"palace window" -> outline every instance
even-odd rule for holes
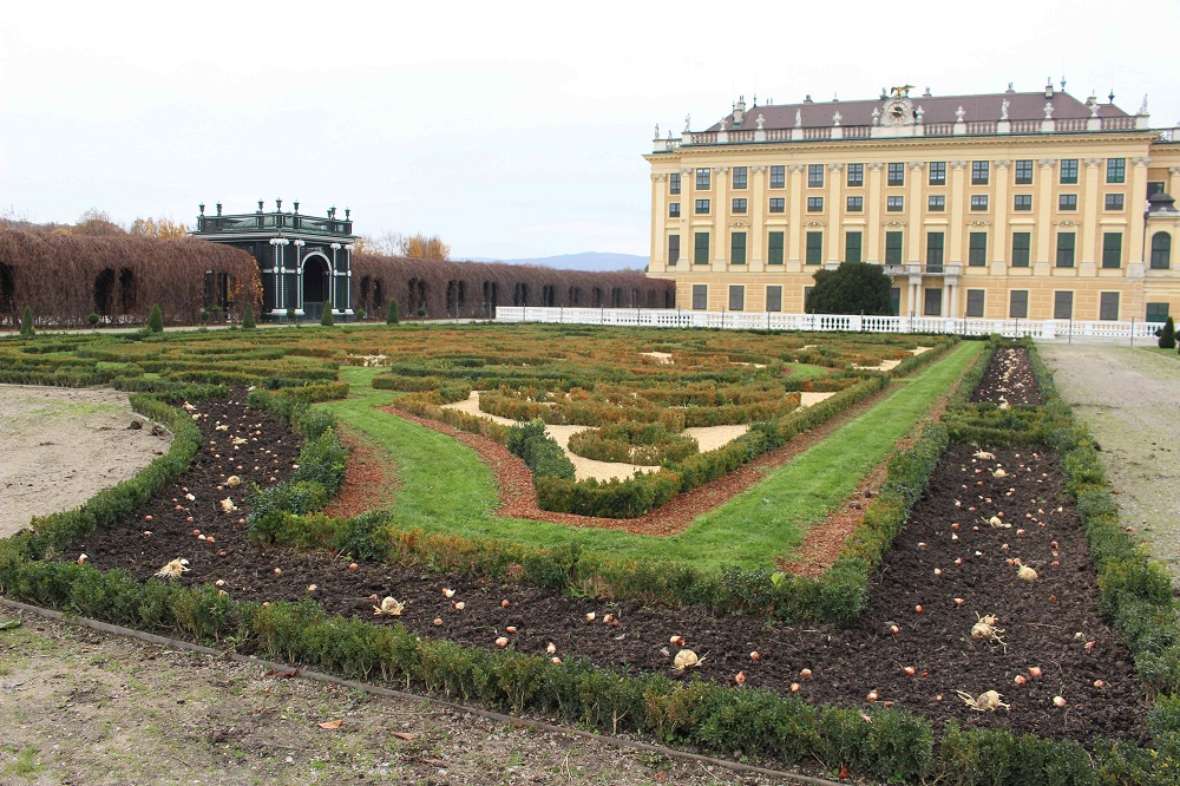
[[[735,190],[746,189],[748,180],[748,171],[747,167],[741,166],[739,167],[735,166],[732,170],[732,186]]]
[[[924,291],[924,303],[923,316],[940,316],[942,307],[942,288],[926,288]]]
[[[1156,233],[1152,236],[1151,243],[1150,269],[1170,269],[1171,245],[1172,245],[1171,236],[1166,232],[1161,231]]]
[[[1105,195],[1104,204],[1105,210],[1110,211],[1123,211],[1125,206],[1124,195],[1120,193],[1109,193]]]
[[[987,185],[989,181],[990,165],[989,161],[981,161],[977,160],[972,162],[971,171],[971,181],[972,185]]]
[[[973,211],[988,211],[988,195],[984,194],[972,194],[970,200],[970,209]]]
[[[944,259],[944,232],[928,232],[927,237],[927,248],[926,257],[927,269],[932,272],[937,272],[941,271]]]
[[[945,195],[930,195],[928,198],[928,212],[945,212]]]
[[[1126,158],[1108,158],[1106,161],[1106,182],[1112,184],[1124,183],[1126,175]]]
[[[673,218],[677,218],[681,216],[680,207],[680,202],[669,202],[669,217]]]
[[[1122,232],[1105,232],[1103,235],[1103,249],[1102,268],[1116,269],[1121,267],[1122,253]]]
[[[1017,160],[1015,163],[1015,183],[1018,185],[1027,185],[1033,182],[1033,160]]]
[[[823,212],[823,197],[807,197],[807,208],[808,212]]]
[[[1075,244],[1076,235],[1072,232],[1060,232],[1057,236],[1057,243],[1056,266],[1060,268],[1074,268]]]
[[[813,188],[822,187],[824,184],[824,164],[809,164],[807,169],[808,175],[808,186]]]
[[[966,310],[965,316],[969,318],[981,318],[984,316],[985,294],[985,289],[967,289]]]
[[[846,199],[846,206],[847,212],[854,212],[856,213],[863,212],[863,197],[859,196],[848,196]]]
[[[902,261],[903,232],[899,231],[890,231],[886,233],[885,263],[891,265],[900,265]]]
[[[779,265],[783,264],[784,258],[784,233],[780,231],[773,231],[768,233],[768,264],[775,265]]]
[[[747,198],[733,198],[731,205],[731,212],[735,214],[745,214],[747,211]]]
[[[709,252],[710,240],[708,232],[696,232],[694,238],[694,264],[709,264]]]
[[[822,259],[823,233],[818,231],[810,231],[806,233],[806,253],[805,260],[806,264],[820,264]]]
[[[1009,318],[1019,319],[1028,317],[1028,290],[1010,290]]]
[[[1078,205],[1077,194],[1060,194],[1058,209],[1060,211],[1076,211]]]
[[[730,285],[728,290],[729,298],[728,307],[730,311],[740,311],[744,310],[744,293],[745,287],[741,285]]]
[[[785,165],[771,165],[770,170],[770,188],[785,188]]]
[[[938,161],[936,162],[929,162],[928,175],[928,181],[929,185],[945,185],[946,181],[946,161]]]
[[[766,287],[766,306],[765,310],[768,312],[782,312],[782,285],[771,285]]]
[[[982,267],[986,265],[987,236],[987,232],[971,232],[969,238],[969,266],[976,267]]]
[[[1011,263],[1013,267],[1028,267],[1030,263],[1031,233],[1027,232],[1014,232],[1012,238],[1012,258]]]
[[[1149,197],[1156,193],[1163,193],[1165,189],[1165,183],[1161,181],[1149,181],[1147,185],[1147,197]]]
[[[1032,207],[1032,194],[1016,194],[1014,197],[1014,202],[1013,207],[1014,211],[1023,212],[1031,211]]]
[[[698,215],[707,215],[710,211],[710,199],[705,198],[695,200],[695,213]]]
[[[1076,184],[1078,181],[1078,159],[1061,159],[1059,166],[1059,182],[1062,184]]]
[[[679,234],[670,234],[668,237],[668,252],[667,257],[669,266],[674,266],[678,263],[680,255],[680,238]]]
[[[785,199],[781,197],[771,197],[769,200],[769,213],[784,213],[785,209]]]
[[[679,195],[681,192],[681,177],[680,173],[672,173],[669,177],[669,187],[671,195]]]
[[[845,255],[844,262],[859,263],[862,259],[862,233],[859,231],[846,231]]]
[[[887,170],[887,184],[890,186],[904,186],[904,170],[905,166],[903,162],[889,162]]]
[[[1119,304],[1120,298],[1118,292],[1100,292],[1099,315],[1099,320],[1108,321],[1117,321],[1119,318]]]
[[[887,196],[887,212],[901,212],[904,208],[904,197],[899,195],[895,196]]]
[[[847,187],[862,187],[864,183],[864,163],[850,163],[847,169]]]
[[[699,190],[708,190],[711,186],[711,172],[709,168],[698,168],[696,171],[696,188]]]
[[[736,265],[743,265],[746,261],[746,232],[731,232],[731,244],[730,263]]]
[[[1166,322],[1170,312],[1169,303],[1165,302],[1158,302],[1150,303],[1146,303],[1146,321],[1154,323],[1161,323]]]
[[[707,295],[708,289],[706,284],[694,284],[692,287],[692,308],[695,310],[703,310],[707,309]]]
[[[1073,310],[1073,291],[1056,291],[1054,294],[1054,309],[1053,318],[1057,320],[1068,320],[1072,318]]]

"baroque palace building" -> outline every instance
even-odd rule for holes
[[[1151,129],[1146,103],[1133,115],[1092,95],[1083,102],[1049,84],[1041,91],[952,96],[910,95],[911,86],[898,87],[878,99],[746,106],[740,99],[729,114],[704,131],[691,131],[688,118],[681,138],[657,134],[648,160],[652,171],[650,276],[675,280],[678,306],[692,309],[803,312],[814,272],[846,261],[882,264],[893,282],[894,313],[913,316],[1157,321],[1180,312],[1180,218],[1169,194],[1180,194],[1180,129]]]

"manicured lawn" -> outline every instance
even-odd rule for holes
[[[341,377],[353,386],[348,399],[321,404],[389,451],[396,464],[399,484],[393,507],[393,523],[397,527],[513,541],[538,547],[577,542],[594,553],[621,560],[686,560],[701,568],[735,564],[747,567],[770,566],[798,544],[809,526],[821,520],[853,491],[867,473],[888,456],[897,439],[907,433],[983,348],[980,342],[965,342],[909,380],[900,381],[884,400],[728,503],[698,518],[680,535],[662,538],[598,529],[581,529],[535,521],[496,517],[497,492],[493,475],[475,452],[456,440],[379,410],[396,395],[369,386],[378,369],[341,368]]]

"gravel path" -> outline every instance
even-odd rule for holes
[[[414,701],[378,698],[344,688],[268,674],[261,667],[150,645],[28,615],[20,628],[0,631],[0,784],[122,786],[129,783],[144,786],[239,786],[245,784],[361,786],[369,784],[428,784],[432,786],[559,784],[566,786],[643,786],[659,784],[769,786],[769,781],[702,764],[670,759],[653,752],[623,749],[572,735],[512,727],[471,714]],[[0,609],[0,621],[15,617],[8,609]]]
[[[170,435],[152,435],[151,424],[131,411],[128,394],[109,389],[0,385],[0,539],[28,526],[32,516],[42,516],[78,506],[99,491],[131,477],[169,446]],[[142,427],[128,429],[133,420]]]
[[[1180,359],[1152,349],[1119,347],[1097,344],[1074,345],[1048,344],[1038,347],[1054,374],[1059,391],[1093,432],[1102,449],[1103,462],[1116,489],[1125,524],[1139,531],[1153,554],[1167,565],[1174,578],[1180,581],[1180,493],[1176,493],[1180,475],[1180,415],[1177,411],[1177,398],[1180,393]]]

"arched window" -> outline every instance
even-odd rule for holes
[[[593,298],[592,303],[593,307],[603,307],[603,290],[599,287],[594,287],[592,290],[592,296]]]
[[[16,309],[15,302],[15,285],[12,267],[6,264],[0,264],[0,324],[4,324],[6,315],[11,315],[15,324]]]
[[[581,306],[581,301],[582,293],[580,288],[571,286],[568,291],[567,298],[567,304],[571,306]]]
[[[513,306],[528,306],[528,285],[523,283],[518,283],[514,285],[513,298]]]
[[[555,287],[552,285],[543,285],[542,292],[542,305],[546,307],[554,307],[556,304],[556,296]]]
[[[385,301],[383,283],[383,279],[376,279],[373,284],[373,303],[374,309],[380,309],[385,305]]]
[[[359,301],[361,306],[369,311],[371,305],[370,301],[371,277],[366,275],[361,277],[359,285]]]
[[[110,316],[112,307],[115,281],[115,272],[111,268],[106,268],[99,273],[95,280],[94,287],[94,304],[95,312],[102,316]]]
[[[1171,256],[1171,237],[1169,233],[1161,231],[1153,235],[1151,243],[1151,248],[1150,269],[1169,269]]]

